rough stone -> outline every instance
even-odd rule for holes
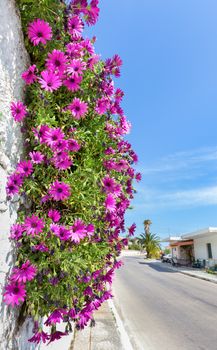
[[[17,216],[18,202],[14,200],[12,204],[7,201],[5,187],[8,175],[13,171],[22,154],[22,147],[23,143],[22,136],[19,125],[16,124],[12,118],[10,111],[10,104],[12,100],[23,100],[23,90],[24,84],[21,78],[21,74],[26,68],[28,64],[28,56],[25,49],[19,14],[15,4],[15,0],[0,0],[0,107],[0,203],[0,289],[2,293],[7,278],[13,265],[16,253],[14,248],[8,239],[10,227],[16,220]],[[2,301],[2,294],[1,292],[0,299],[0,350],[30,350],[36,347],[27,341],[31,334],[32,324],[30,320],[26,320],[19,330],[17,323],[19,310],[14,310],[6,306]]]

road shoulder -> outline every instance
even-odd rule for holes
[[[75,331],[74,337],[69,350],[127,350],[122,343],[121,339],[121,335],[118,329],[116,321],[108,302],[105,302],[98,311],[94,313],[95,326],[91,327],[88,325],[84,330],[80,331]]]

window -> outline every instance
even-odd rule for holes
[[[212,259],[212,252],[211,243],[207,243],[207,247],[208,257],[210,259]]]

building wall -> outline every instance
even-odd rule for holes
[[[10,104],[12,100],[23,99],[23,89],[24,85],[20,75],[26,68],[28,64],[28,57],[24,45],[20,22],[19,14],[15,5],[15,0],[0,0],[0,350],[26,350],[35,349],[35,346],[27,341],[32,333],[32,323],[28,320],[21,326],[18,325],[18,319],[19,311],[6,306],[2,301],[2,294],[6,280],[14,263],[16,251],[8,239],[11,225],[16,221],[19,202],[19,198],[15,198],[12,203],[7,201],[5,188],[7,177],[15,168],[16,164],[21,158],[23,141],[19,125],[16,125],[11,116],[10,111]]]
[[[172,247],[171,252],[172,250],[172,257],[176,257],[178,260],[180,257],[180,247],[176,246],[178,247]]]
[[[206,237],[196,238],[195,237],[194,241],[195,259],[203,259],[207,260],[208,258],[207,243],[211,243],[213,259],[217,259],[217,234],[213,234],[211,235],[207,235]]]

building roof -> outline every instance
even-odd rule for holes
[[[179,242],[170,243],[171,248],[172,247],[185,246],[193,245],[194,242],[193,239],[192,240],[178,241]]]
[[[169,242],[180,241],[182,238],[179,236],[171,236],[161,239],[161,242]]]
[[[161,242],[166,242],[173,243],[177,242],[182,241],[193,239],[207,236],[215,234],[217,234],[217,227],[209,227],[207,228],[206,228],[189,233],[183,234],[179,236],[170,236],[162,239]]]
[[[181,236],[182,239],[191,239],[203,237],[208,235],[217,234],[217,227],[209,227],[207,228],[206,228],[189,233],[182,235]]]

